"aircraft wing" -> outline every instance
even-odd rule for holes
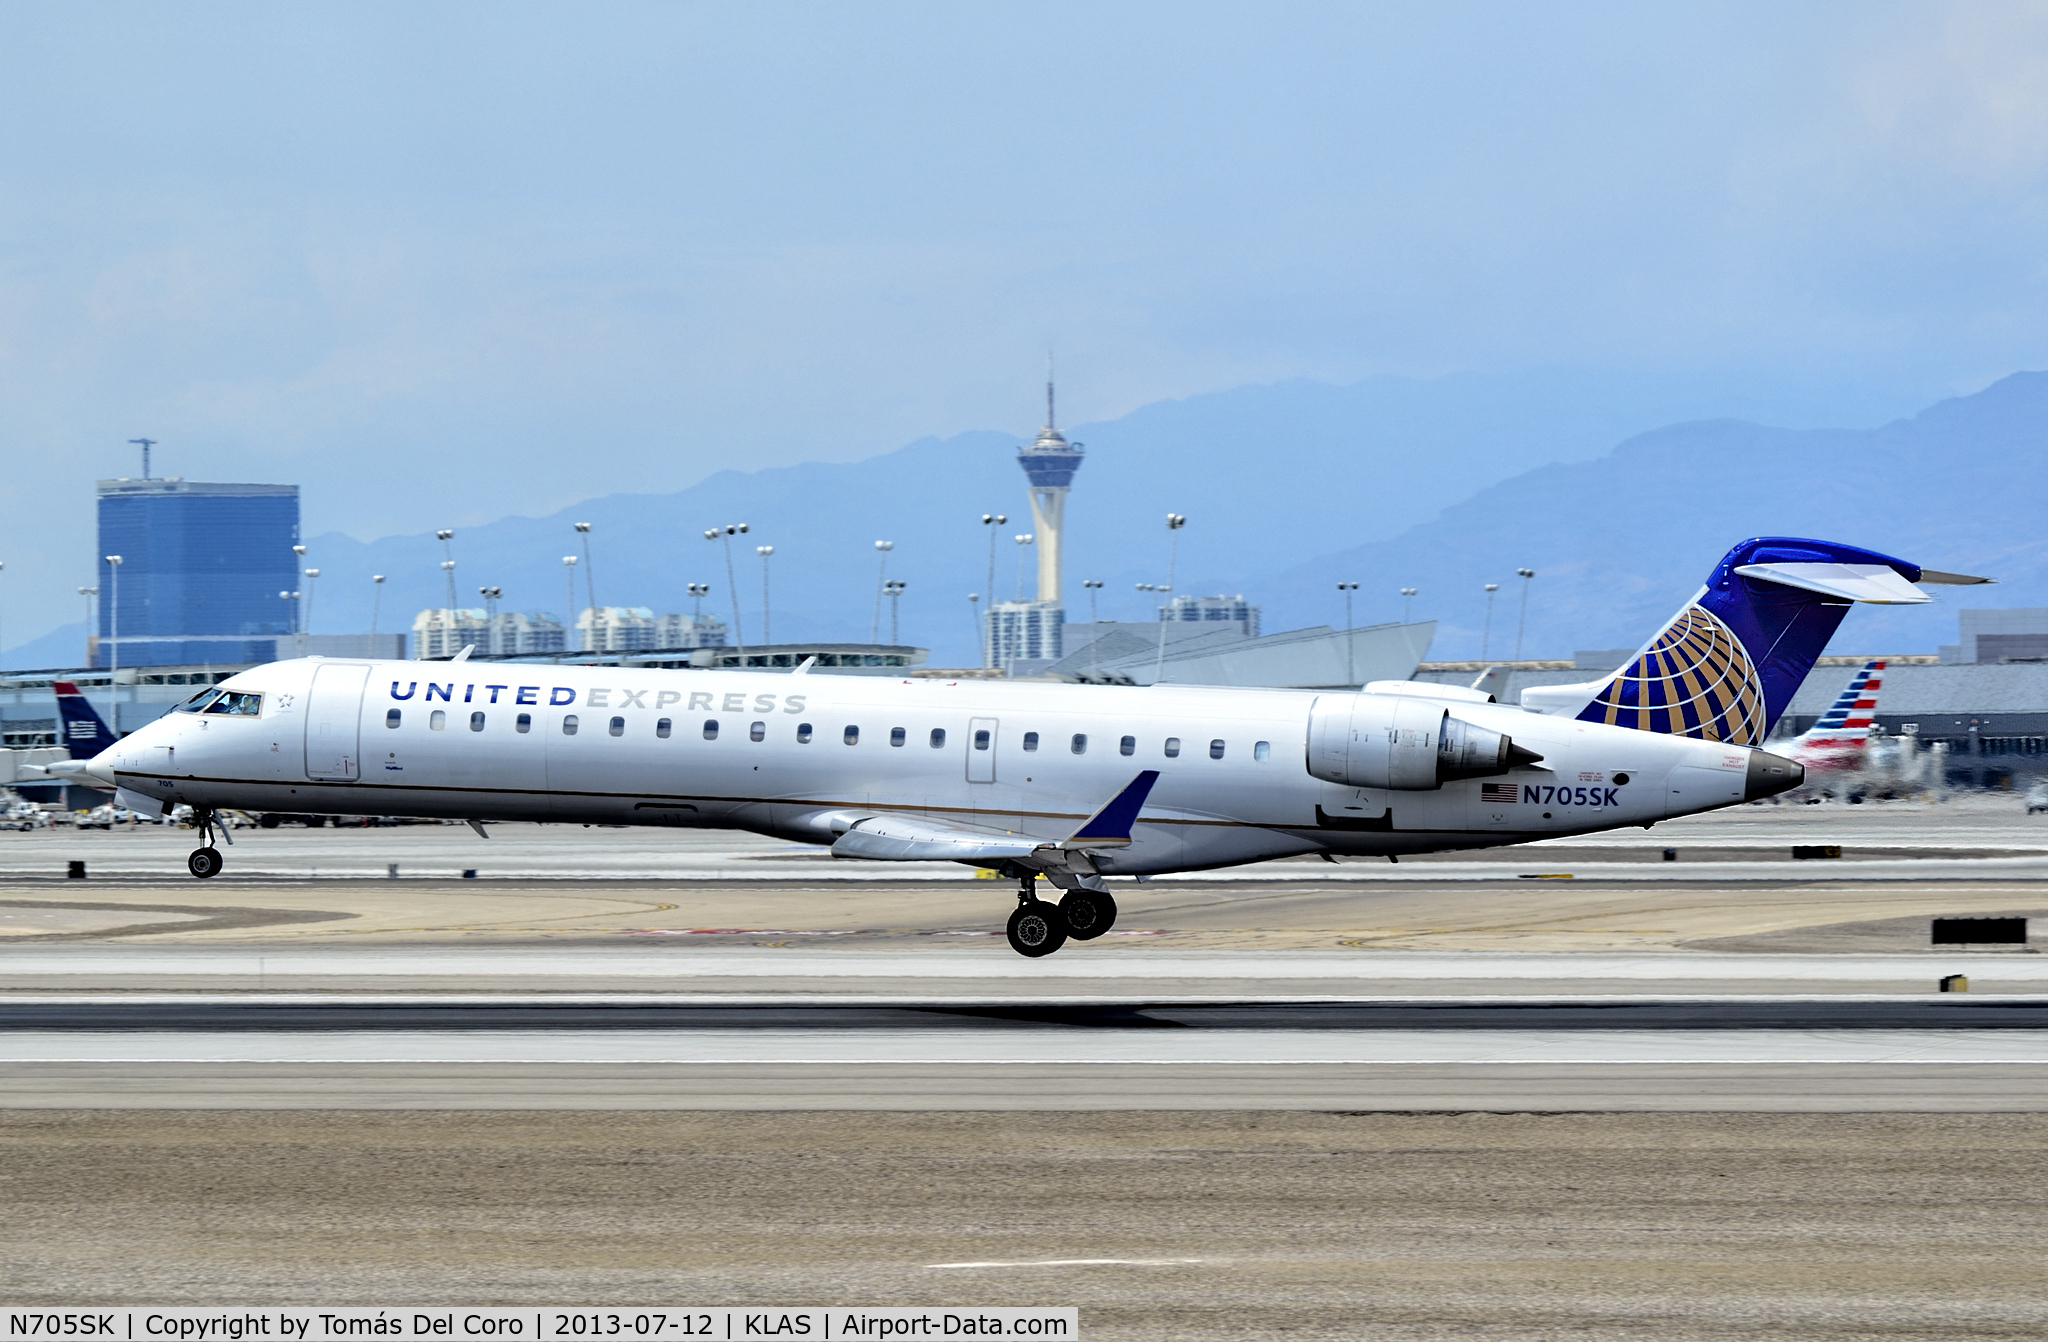
[[[1012,832],[978,828],[944,820],[901,815],[868,816],[854,823],[832,844],[832,856],[897,861],[938,860],[978,862],[1025,858],[1046,850],[1057,860],[1064,852],[1129,845],[1133,824],[1160,773],[1145,769],[1065,840],[1048,840]]]
[[[929,860],[996,860],[1029,856],[1046,841],[1031,836],[969,827],[923,817],[899,815],[878,815],[859,820],[833,843],[831,853],[835,857],[906,861]]]

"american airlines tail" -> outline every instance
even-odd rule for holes
[[[1827,712],[1811,727],[1780,752],[1798,760],[1811,775],[1820,772],[1857,770],[1866,766],[1871,729],[1886,662],[1881,658],[1864,663]]]
[[[1711,572],[1706,583],[1626,665],[1606,679],[1577,685],[1533,687],[1523,692],[1522,706],[1544,713],[1651,732],[1750,746],[1760,745],[1780,718],[1853,603],[1916,604],[1932,600],[1912,584],[1976,584],[1988,579],[1927,570],[1879,553],[1834,542],[1788,537],[1748,539],[1730,550]]]

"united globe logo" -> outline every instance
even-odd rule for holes
[[[1725,622],[1696,604],[1683,611],[1644,652],[1598,694],[1580,718],[1623,727],[1741,745],[1757,745],[1763,736],[1764,706],[1757,672],[1743,645]]]

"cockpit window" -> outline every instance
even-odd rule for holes
[[[220,692],[216,687],[209,687],[200,691],[174,710],[181,713],[196,713],[202,711]]]
[[[213,702],[201,710],[208,714],[243,716],[260,716],[262,700],[261,694],[223,690]]]

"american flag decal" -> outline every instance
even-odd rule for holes
[[[1481,786],[1481,798],[1483,802],[1494,803],[1515,803],[1518,798],[1518,785],[1510,783],[1486,783]]]

